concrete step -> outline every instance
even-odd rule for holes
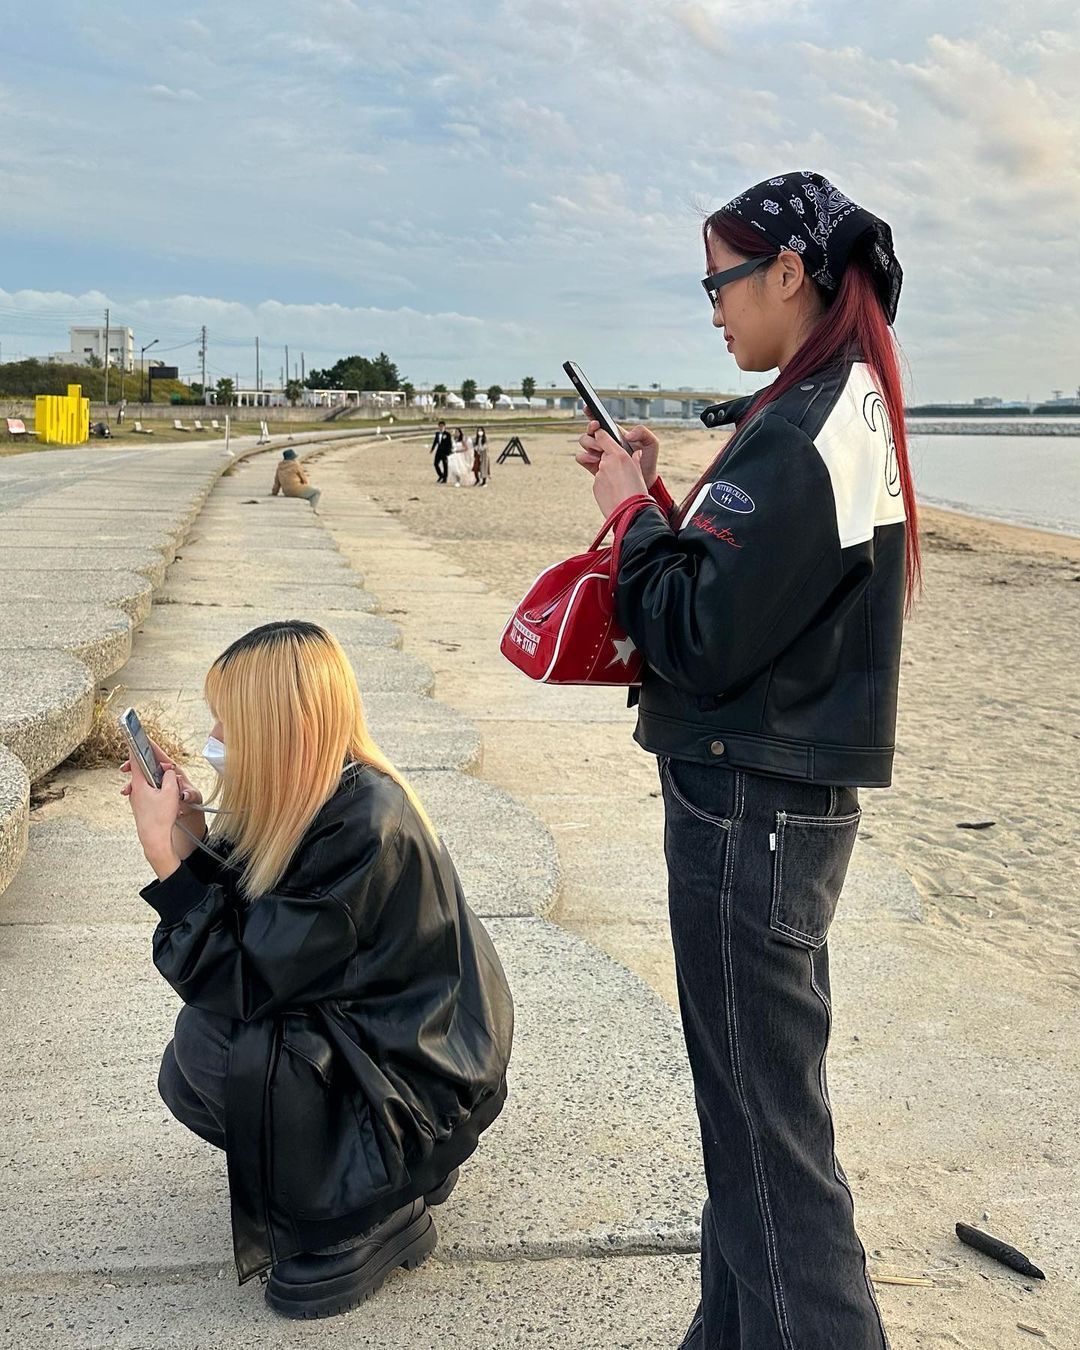
[[[93,1274],[9,1283],[3,1292],[8,1334],[0,1328],[0,1350],[148,1350],[190,1350],[194,1347],[226,1347],[230,1350],[289,1350],[306,1343],[342,1350],[493,1350],[597,1350],[601,1347],[629,1350],[673,1350],[685,1332],[697,1302],[698,1262],[697,1256],[501,1262],[449,1262],[441,1247],[420,1271],[394,1273],[377,1297],[348,1315],[308,1326],[280,1318],[266,1306],[258,1280],[238,1289],[232,1271],[224,1266],[174,1272],[139,1272],[129,1275]],[[445,1228],[440,1211],[435,1217],[440,1233]]]
[[[302,614],[309,610],[352,613],[370,611],[375,608],[375,599],[362,589],[362,577],[346,571],[334,572],[343,580],[332,582],[322,579],[317,582],[307,581],[302,573],[294,573],[291,579],[271,580],[257,566],[239,565],[235,563],[191,565],[183,574],[167,579],[158,598],[159,603],[210,604],[226,604],[233,607],[277,608],[291,615]]]
[[[16,595],[20,601],[36,601],[43,607],[64,601],[94,603],[118,607],[138,623],[150,612],[153,590],[152,581],[137,572],[125,570],[60,572],[41,568],[17,568],[5,570],[0,564],[0,592],[9,599],[0,599],[0,620],[5,606]]]
[[[7,749],[0,747],[0,894],[17,874],[27,848],[29,810],[29,779],[22,761]]]
[[[230,1265],[227,1185],[222,1156],[174,1122],[156,1095],[156,1070],[179,1003],[152,965],[149,923],[78,923],[2,926],[6,1002],[19,1010],[0,1041],[0,1132],[5,1142],[4,1222],[0,1227],[0,1266],[6,1284],[19,1277]],[[541,919],[487,920],[516,997],[517,1027],[508,1106],[481,1143],[441,1224],[444,1253],[465,1260],[690,1250],[696,1243],[702,1188],[693,1098],[677,1023],[663,1003],[635,978],[587,944]],[[139,905],[135,889],[146,873],[130,878],[117,867],[113,879]]]
[[[0,743],[21,760],[32,783],[61,762],[85,739],[90,727],[94,694],[94,680],[86,664],[64,652],[40,649],[24,651],[0,651]]]
[[[0,924],[155,923],[156,915],[138,899],[137,890],[152,878],[120,790],[123,780],[118,767],[91,771],[59,770],[51,785],[65,793],[64,800],[34,813],[33,845],[0,902]],[[466,773],[422,770],[408,776],[456,864],[469,904],[481,917],[528,917],[547,914],[556,898],[559,882],[558,858],[550,831],[525,807],[502,791]],[[25,834],[26,793],[20,791],[19,761],[8,755],[9,769],[4,776],[4,752],[0,750],[0,781],[11,785],[7,792],[0,788],[0,802],[10,802],[10,813],[20,811]],[[207,798],[217,781],[213,771],[196,756],[186,771]],[[72,859],[79,859],[78,887],[72,885]]]
[[[125,664],[131,650],[132,619],[120,608],[94,604],[54,601],[44,606],[37,600],[13,600],[4,604],[0,612],[0,651],[58,650],[66,652],[82,661],[89,669],[95,680],[102,680]]]
[[[95,548],[17,545],[0,542],[0,572],[21,573],[25,568],[56,573],[118,571],[132,571],[145,576],[156,586],[160,585],[171,557],[158,547],[111,547]]]

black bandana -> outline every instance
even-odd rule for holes
[[[818,173],[804,170],[771,178],[739,194],[721,209],[758,229],[777,249],[799,251],[809,275],[827,291],[836,291],[849,258],[858,243],[873,278],[890,324],[894,323],[903,275],[894,253],[891,229],[887,223],[855,204]]]

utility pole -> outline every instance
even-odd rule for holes
[[[305,356],[303,352],[301,353],[300,376],[302,385],[306,383],[305,366]]]
[[[201,329],[201,345],[199,354],[201,358],[203,400],[204,406],[207,402],[206,379],[206,357],[207,335],[206,327],[204,324]]]
[[[259,339],[256,335],[255,342],[256,366],[255,378],[256,392],[261,391],[260,363],[259,350]]]
[[[109,370],[109,346],[110,312],[108,307],[105,311],[104,371],[105,369],[104,384],[104,400],[107,410],[108,402]]]
[[[286,343],[285,348],[285,379],[283,384],[283,388],[290,378],[289,355],[288,345]]]

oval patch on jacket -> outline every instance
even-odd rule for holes
[[[710,498],[716,505],[728,510],[741,514],[749,514],[755,510],[755,504],[752,498],[741,489],[731,483],[720,481],[712,484],[710,488]]]

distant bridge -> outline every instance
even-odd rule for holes
[[[708,406],[739,395],[687,389],[650,389],[597,387],[597,393],[613,416],[622,421],[666,417],[696,417]],[[530,401],[531,407],[545,406],[554,410],[577,411],[583,406],[580,396],[574,388],[537,389]]]

